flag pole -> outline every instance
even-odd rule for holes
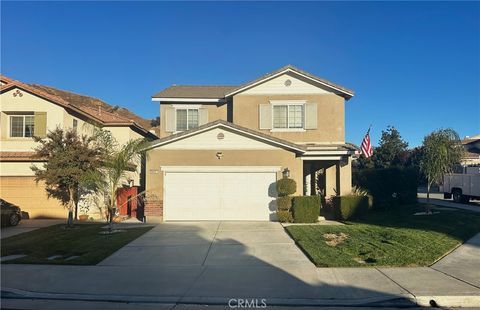
[[[367,136],[369,134],[372,126],[372,124],[370,124],[368,129],[367,132]]]

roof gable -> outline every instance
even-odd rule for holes
[[[332,91],[321,84],[313,82],[291,72],[287,72],[247,89],[239,94],[246,95],[260,95],[277,94],[281,95],[298,94],[332,94]]]
[[[217,149],[221,150],[232,149],[252,150],[257,149],[271,149],[282,148],[294,152],[302,153],[304,150],[302,147],[290,142],[261,133],[222,120],[219,120],[203,125],[195,129],[171,135],[167,137],[152,141],[146,149],[153,149],[159,147],[163,149]]]
[[[285,74],[289,74],[300,77],[311,83],[315,83],[322,86],[326,89],[343,97],[348,100],[354,95],[353,91],[347,89],[343,87],[321,78],[311,74],[307,72],[297,68],[291,65],[289,65],[280,69],[265,75],[259,78],[249,82],[226,94],[226,98],[245,91],[259,85]]]

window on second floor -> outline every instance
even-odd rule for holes
[[[14,138],[17,137],[33,137],[34,133],[34,115],[10,115],[10,137]]]
[[[176,131],[184,131],[189,130],[195,128],[199,126],[199,113],[198,109],[176,109]]]
[[[276,104],[272,106],[273,110],[273,129],[304,129],[304,104]]]
[[[73,119],[73,121],[72,126],[74,131],[77,131],[78,125],[78,121],[77,119]]]

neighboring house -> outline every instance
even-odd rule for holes
[[[296,195],[343,195],[351,193],[351,157],[358,149],[353,145],[345,142],[345,102],[353,96],[352,91],[291,66],[287,66],[240,86],[172,86],[154,95],[151,100],[160,103],[160,139],[152,142],[147,153],[146,178],[147,201],[145,208],[146,216],[163,216],[163,220],[275,220],[276,180],[287,174],[298,183]]]
[[[465,153],[461,163],[463,167],[464,166],[480,166],[480,135],[475,135],[477,136],[468,136],[464,138],[461,142],[465,149]]]
[[[30,167],[34,165],[41,165],[43,160],[33,159],[34,149],[38,144],[33,141],[32,136],[46,137],[48,131],[59,127],[65,129],[74,128],[82,134],[91,134],[95,125],[110,131],[117,140],[122,144],[129,140],[143,137],[154,139],[156,136],[135,122],[121,116],[103,110],[107,104],[95,98],[80,95],[45,86],[23,83],[0,75],[0,197],[21,207],[22,211],[28,212],[30,218],[51,217],[62,218],[66,216],[66,212],[57,199],[48,199],[42,182],[37,184],[34,179],[34,174]],[[141,178],[141,168],[139,164],[129,172],[129,176],[125,183],[125,192],[131,194],[143,186]],[[98,108],[93,108],[91,104],[96,104]]]

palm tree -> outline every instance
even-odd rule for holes
[[[128,176],[128,172],[140,164],[143,155],[143,151],[148,141],[144,139],[136,139],[130,140],[121,146],[110,132],[105,130],[97,129],[94,134],[98,149],[102,152],[100,168],[86,178],[84,185],[97,192],[104,195],[108,212],[108,220],[111,228],[115,211],[117,207],[117,195],[119,190],[123,185]]]

